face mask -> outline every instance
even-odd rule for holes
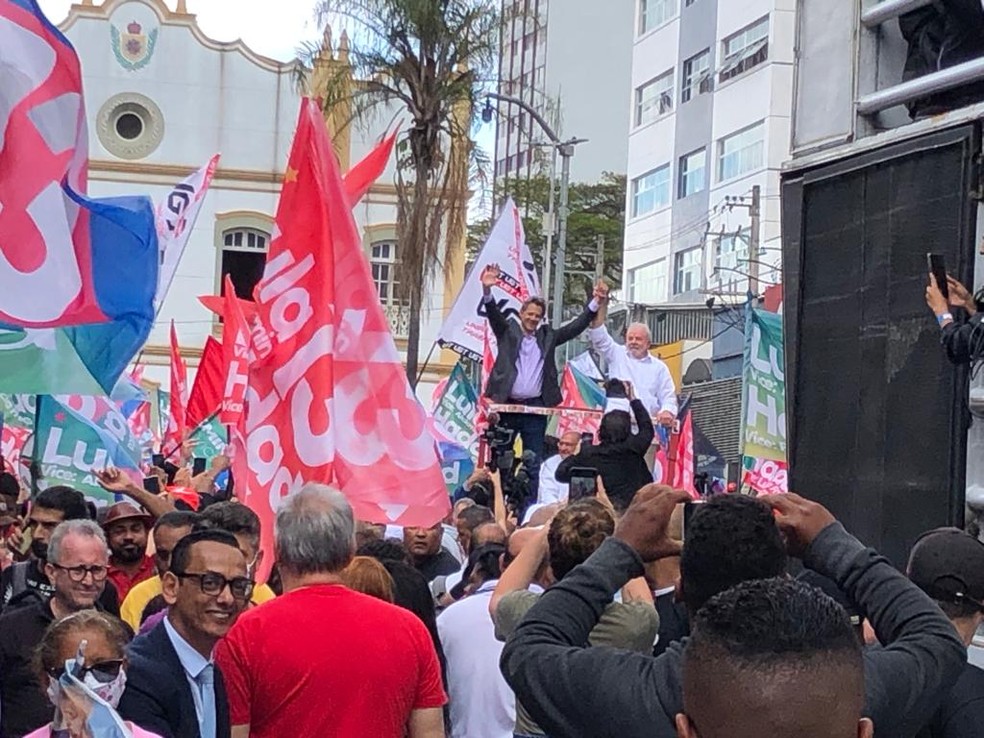
[[[115,709],[118,705],[124,691],[126,683],[126,672],[122,669],[113,681],[106,683],[98,681],[91,673],[86,673],[83,680],[83,684],[90,689],[98,696]]]

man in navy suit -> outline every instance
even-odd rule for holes
[[[229,630],[249,601],[254,582],[247,576],[247,564],[235,537],[225,531],[205,530],[192,533],[178,542],[172,553],[170,568],[162,577],[163,596],[169,607],[167,616],[150,632],[134,639],[128,650],[129,664],[126,689],[119,706],[119,713],[126,719],[164,738],[230,738],[228,701],[222,675],[211,659],[214,646]]]

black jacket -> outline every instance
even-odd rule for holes
[[[645,455],[651,446],[654,436],[654,427],[648,412],[642,402],[637,399],[630,403],[639,431],[622,442],[612,444],[606,443],[584,447],[576,454],[561,460],[554,477],[561,483],[570,483],[571,469],[579,467],[595,468],[603,480],[607,495],[617,510],[625,510],[638,490],[653,481],[652,473],[645,461]]]
[[[163,621],[151,631],[134,639],[128,649],[127,684],[118,709],[119,715],[144,729],[165,738],[200,738],[200,731],[193,697],[186,673],[168,636]],[[223,679],[219,668],[215,666],[216,737],[230,738],[230,725],[228,701]]]
[[[488,379],[484,394],[496,403],[504,403],[508,401],[517,376],[516,367],[520,347],[524,334],[520,324],[515,320],[507,320],[494,299],[480,304],[479,311],[485,314],[497,340],[498,352],[493,368]],[[561,402],[561,395],[555,358],[555,348],[575,338],[588,328],[597,313],[587,306],[580,316],[556,330],[546,323],[542,324],[535,333],[537,343],[544,357],[542,392],[544,407],[555,407]]]
[[[577,736],[618,736],[622,738],[676,738],[674,716],[682,710],[682,655],[687,639],[671,645],[659,658],[602,647],[584,648],[588,635],[616,591],[644,571],[642,561],[630,547],[611,537],[587,560],[541,596],[503,648],[500,666],[507,681],[542,728],[554,738]],[[865,715],[873,719],[876,736],[910,738],[929,721],[940,702],[960,676],[968,655],[956,632],[937,605],[876,552],[857,541],[838,523],[833,523],[814,540],[803,561],[806,566],[834,580],[867,616],[884,648],[864,651]]]
[[[984,312],[979,312],[968,320],[961,320],[961,316],[967,316],[961,311],[954,310],[954,321],[943,328],[941,334],[941,342],[950,361],[955,364],[969,364],[976,358],[984,358],[984,316]]]
[[[919,734],[919,738],[979,738],[984,727],[984,670],[968,663],[959,679],[937,710],[930,724]]]
[[[54,709],[34,675],[31,663],[35,647],[39,644],[46,629],[54,619],[47,598],[6,613],[0,618],[0,699],[2,703],[0,710],[0,738],[19,738],[51,721]]]

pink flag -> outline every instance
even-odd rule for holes
[[[170,415],[168,425],[163,444],[165,456],[169,457],[179,450],[185,438],[187,427],[186,411],[188,390],[187,371],[185,363],[181,357],[174,323],[172,319],[170,333],[170,357],[171,361],[170,370]]]
[[[250,367],[245,416],[246,452],[236,484],[245,483],[244,501],[261,517],[264,550],[272,548],[273,518],[280,501],[308,482],[332,483],[345,494],[360,520],[401,525],[432,525],[448,513],[449,500],[424,411],[412,393],[370,275],[338,167],[318,104],[303,100],[276,218],[276,229],[263,278],[256,288],[258,320],[252,331],[253,362]]]

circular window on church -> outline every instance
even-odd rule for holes
[[[132,141],[140,137],[144,129],[144,125],[142,120],[137,114],[130,112],[125,112],[116,119],[115,129],[117,133],[121,138]]]
[[[114,96],[105,102],[98,113],[96,129],[100,141],[109,153],[123,159],[133,160],[145,158],[156,150],[162,141],[164,130],[163,116],[158,106],[147,97],[136,93],[125,93]]]

